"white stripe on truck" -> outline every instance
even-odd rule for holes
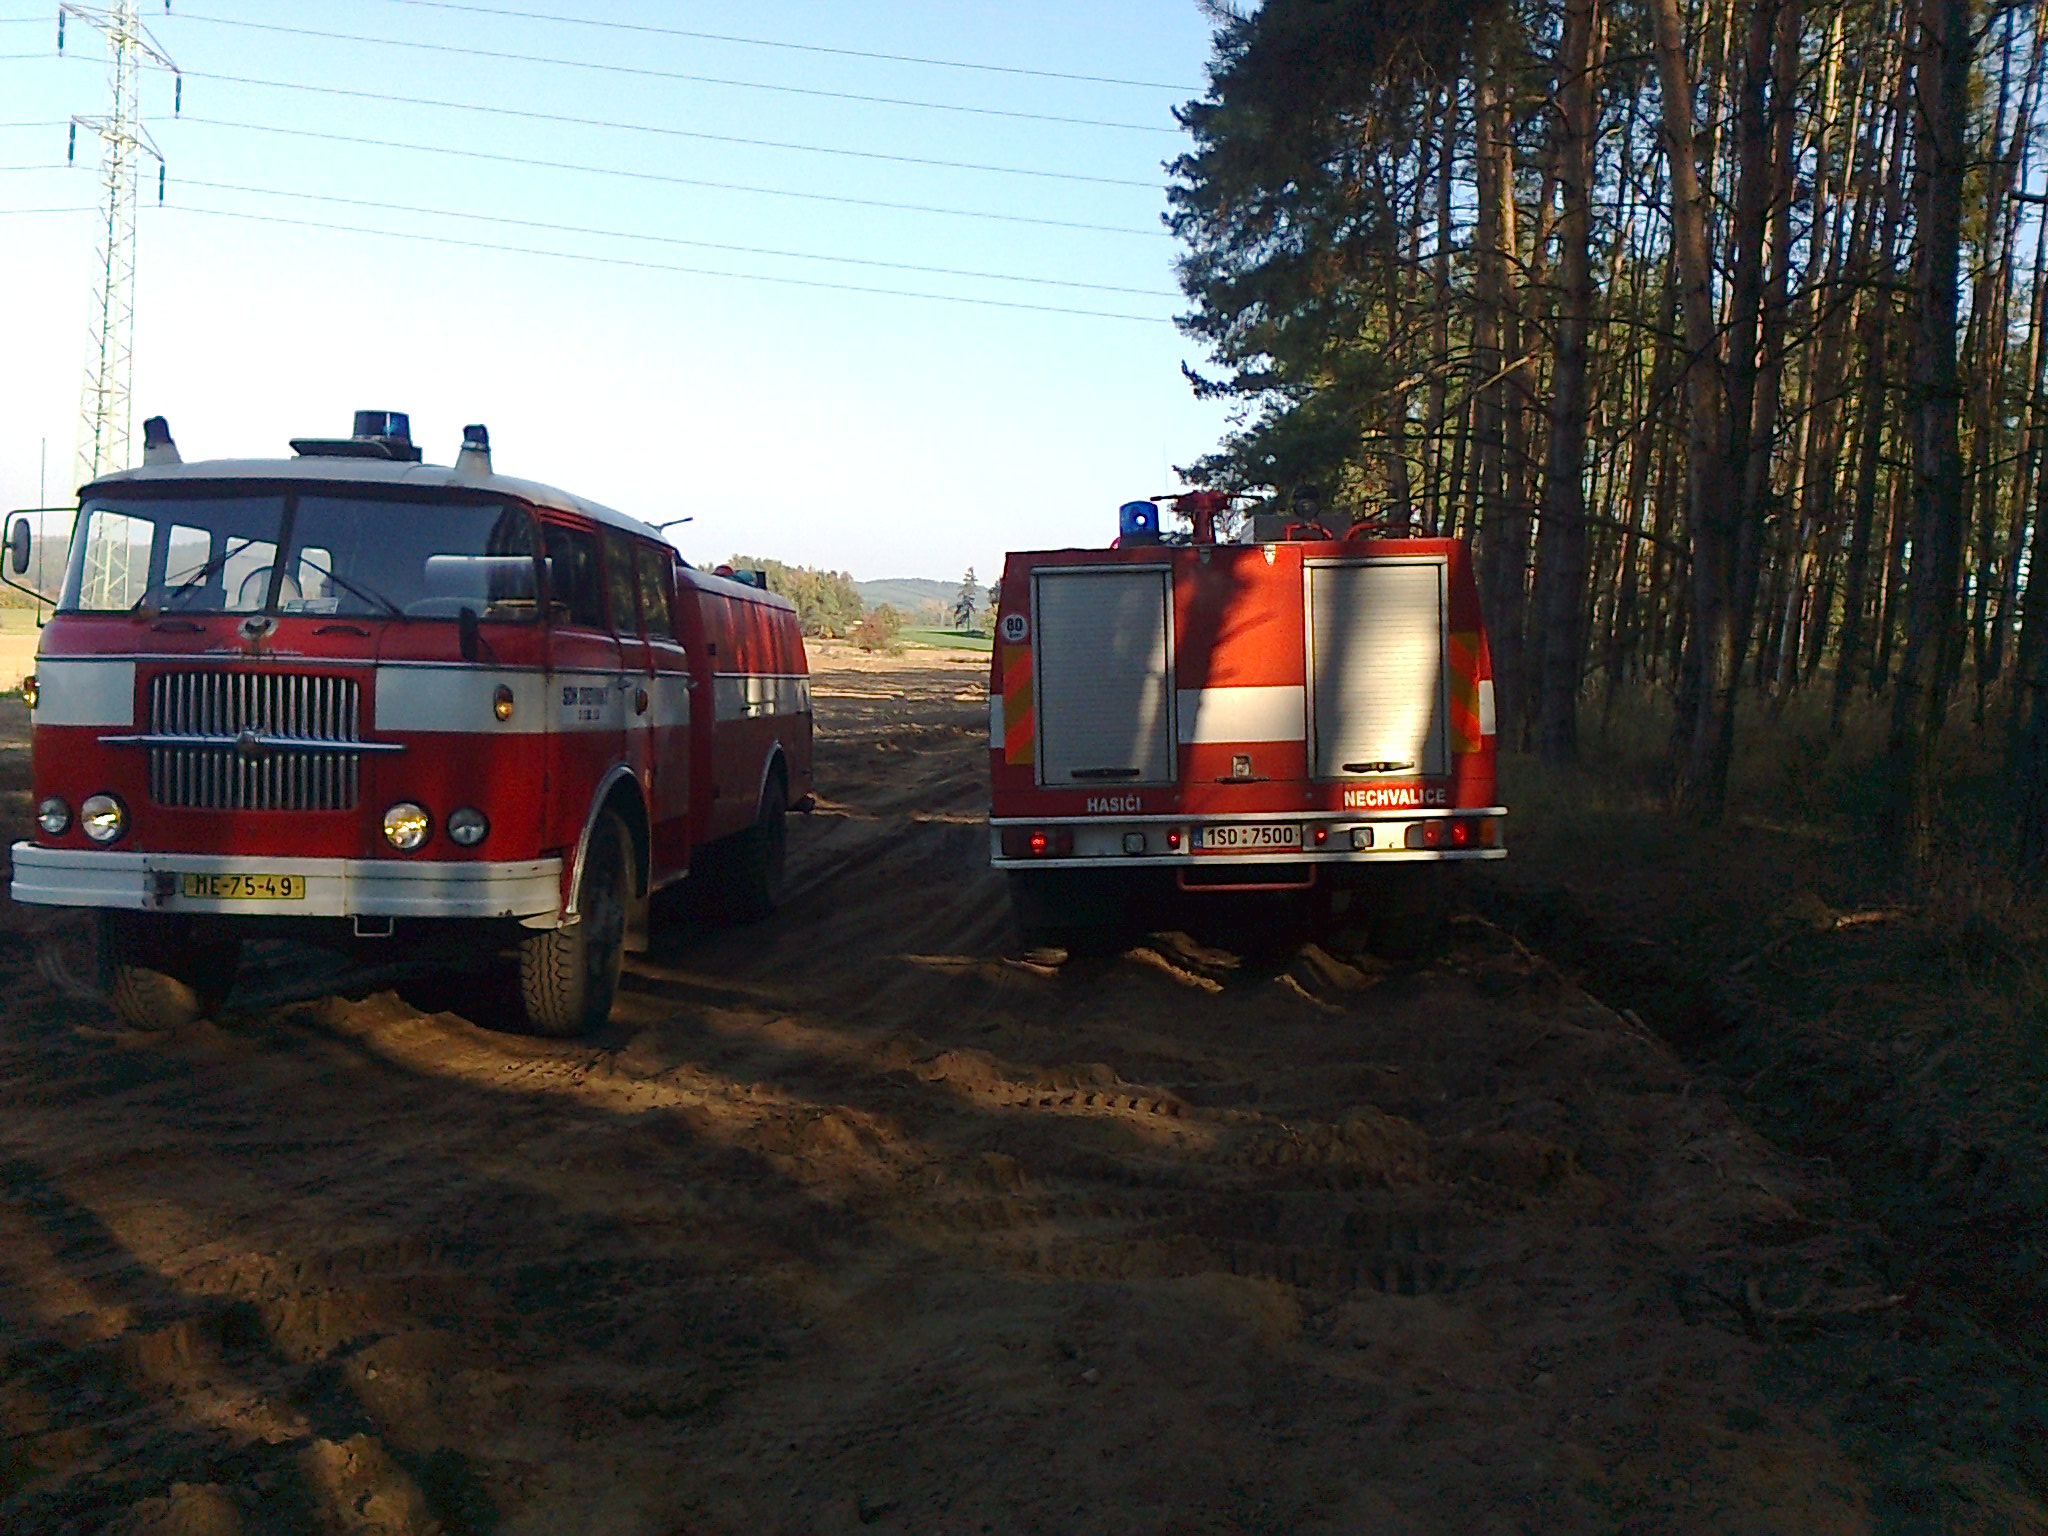
[[[804,674],[728,674],[714,675],[714,718],[721,721],[811,713],[809,678]]]
[[[1306,689],[1298,685],[1230,686],[1178,690],[1178,737],[1182,744],[1276,742],[1303,741],[1306,736]]]
[[[39,659],[35,666],[39,695],[32,721],[37,726],[126,727],[134,726],[136,666],[132,660]]]
[[[618,730],[627,726],[683,726],[691,720],[689,682],[682,674],[586,670],[553,672],[406,664],[379,667],[376,680],[375,729],[380,732],[431,732],[511,735]],[[494,711],[497,688],[511,688],[515,704],[510,720],[497,721]],[[649,694],[649,708],[643,715],[634,709],[639,690]]]
[[[545,703],[546,676],[537,671],[504,671],[463,666],[385,666],[377,668],[375,684],[374,729],[381,732],[493,732],[507,735],[541,733],[548,727]],[[512,690],[515,708],[511,719],[500,723],[493,714],[496,690],[501,684]]]

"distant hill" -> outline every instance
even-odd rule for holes
[[[890,578],[855,583],[856,590],[865,606],[871,608],[886,604],[904,613],[914,612],[922,603],[938,602],[949,610],[959,590],[959,582],[919,578]]]

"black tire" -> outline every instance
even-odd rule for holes
[[[1363,917],[1368,949],[1382,958],[1397,964],[1415,964],[1429,959],[1442,949],[1449,932],[1449,869],[1436,861],[1392,864],[1372,871],[1372,878],[1355,891],[1350,912]]]
[[[572,925],[523,935],[519,944],[518,973],[521,1008],[525,1027],[532,1034],[554,1038],[575,1037],[599,1028],[610,1016],[622,968],[632,862],[631,838],[623,822],[612,812],[601,812],[592,830],[576,895],[578,920]]]
[[[756,824],[731,839],[731,860],[728,870],[727,908],[731,916],[741,921],[756,921],[771,915],[779,904],[786,862],[788,797],[780,768],[771,770]]]
[[[1008,879],[1013,918],[1026,947],[1058,947],[1084,953],[1097,953],[1113,948],[1130,924],[1131,883],[1114,871],[1011,870]]]
[[[100,912],[97,925],[97,967],[101,988],[119,1019],[133,1029],[155,1031],[174,1029],[216,1014],[232,988],[241,955],[239,938],[197,938],[186,923],[146,913]]]

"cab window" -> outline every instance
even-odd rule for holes
[[[625,539],[617,534],[605,539],[607,588],[613,627],[622,636],[639,634],[639,620],[635,588],[636,582],[631,551]]]
[[[639,575],[641,606],[646,634],[651,638],[674,639],[668,590],[669,559],[664,552],[648,545],[635,545],[635,554]]]
[[[555,623],[598,629],[604,628],[602,582],[598,544],[595,534],[551,524],[544,528],[544,549],[550,572],[550,607]]]

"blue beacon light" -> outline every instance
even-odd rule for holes
[[[1158,507],[1150,501],[1134,501],[1123,504],[1119,509],[1121,543],[1125,545],[1146,545],[1159,543]]]

